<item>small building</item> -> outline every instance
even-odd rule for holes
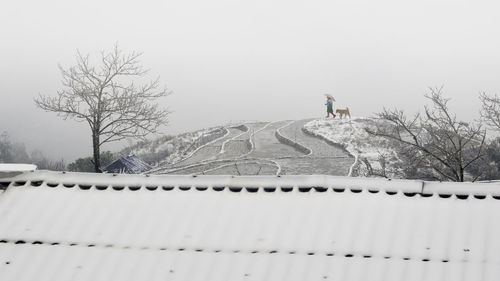
[[[105,168],[105,172],[110,173],[118,173],[135,174],[139,174],[147,171],[151,169],[151,166],[133,154],[128,156],[119,158],[119,159],[113,162]]]

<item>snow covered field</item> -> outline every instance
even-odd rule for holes
[[[305,124],[303,128],[308,133],[323,138],[332,143],[340,145],[357,159],[351,168],[349,175],[354,176],[383,176],[393,178],[401,177],[402,172],[399,167],[401,162],[395,150],[391,147],[391,143],[384,138],[372,136],[366,132],[365,128],[372,128],[377,120],[370,118],[357,117],[350,120],[346,119],[342,120],[336,119],[319,119],[311,121]]]
[[[168,136],[159,138],[151,141],[142,142],[120,151],[119,154],[127,155],[132,154],[137,155],[150,164],[172,164],[180,161],[188,157],[198,150],[201,147],[228,134],[228,130],[223,127],[219,127],[215,128],[209,128],[183,134],[173,137]]]

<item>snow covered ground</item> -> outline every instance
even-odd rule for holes
[[[209,143],[200,146],[193,152],[188,154],[174,153],[182,160],[173,162],[159,161],[159,165],[147,173],[154,174],[190,174],[257,175],[299,175],[310,174],[333,175],[347,175],[350,167],[354,161],[353,157],[337,146],[329,144],[320,138],[304,133],[302,126],[310,120],[289,120],[269,122],[243,123],[238,126],[225,126],[224,129],[229,133]]]
[[[138,156],[147,162],[154,165],[163,164],[172,164],[180,161],[188,157],[198,150],[201,147],[226,135],[229,132],[223,127],[219,127],[215,128],[209,128],[182,134],[174,137],[168,136],[163,137],[150,141],[142,142],[127,148],[118,153],[127,155],[133,154]]]
[[[396,152],[392,147],[391,143],[385,139],[380,137],[375,137],[368,134],[365,129],[374,127],[375,123],[380,121],[370,118],[356,117],[351,120],[347,119],[342,120],[336,119],[318,119],[310,121],[304,125],[305,132],[325,139],[329,142],[340,145],[357,159],[351,168],[349,175],[354,176],[382,176],[392,178],[402,177],[401,162]]]
[[[135,154],[149,162],[159,163],[150,173],[201,174],[209,173],[224,174],[255,174],[255,166],[263,167],[262,161],[273,161],[278,168],[267,171],[272,174],[319,174],[361,176],[378,176],[392,178],[403,178],[402,162],[396,152],[392,143],[383,138],[370,136],[365,129],[374,127],[378,120],[371,118],[353,118],[352,120],[324,119],[247,123],[240,128],[231,126],[205,129],[165,139],[160,139],[130,148],[130,153]],[[289,142],[277,139],[277,132],[287,138]],[[308,152],[298,151],[294,143],[304,147]],[[258,169],[260,174],[265,170]]]

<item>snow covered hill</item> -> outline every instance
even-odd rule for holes
[[[375,125],[376,120],[368,118],[354,118],[350,120],[328,119],[311,119],[291,121],[261,122],[244,122],[238,125],[217,127],[184,134],[174,137],[165,137],[152,141],[141,143],[123,150],[121,154],[135,154],[156,167],[149,172],[155,174],[219,174],[242,175],[290,175],[313,174],[363,176],[378,176],[394,178],[402,177],[401,162],[391,144],[385,139],[369,136],[364,129]]]
[[[304,130],[308,133],[323,138],[330,143],[340,145],[356,158],[355,162],[350,172],[350,176],[380,176],[392,178],[399,178],[403,176],[403,172],[401,168],[402,163],[393,147],[393,143],[383,138],[370,135],[365,131],[368,128],[374,129],[375,122],[381,122],[372,118],[359,118],[346,119],[342,120],[334,119],[318,119],[311,121],[304,125]]]

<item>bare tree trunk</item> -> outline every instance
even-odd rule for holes
[[[92,134],[93,150],[93,158],[94,168],[96,173],[101,173],[102,171],[100,165],[101,167],[100,158],[100,151],[99,136],[97,132],[93,132]]]

